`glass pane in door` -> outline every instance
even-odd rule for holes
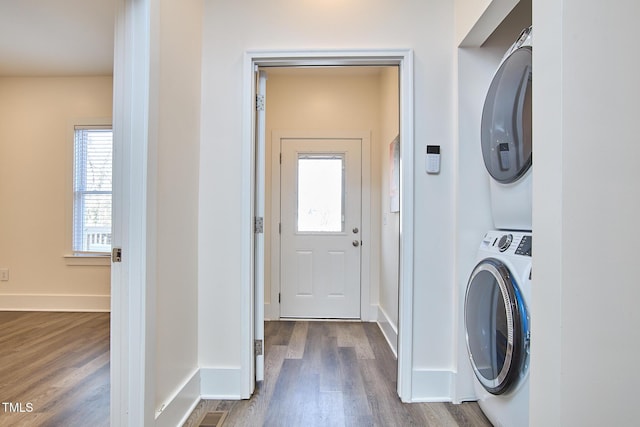
[[[344,154],[298,154],[297,209],[297,231],[318,233],[325,232],[344,232]]]

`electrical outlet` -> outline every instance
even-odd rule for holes
[[[0,281],[8,281],[9,279],[9,269],[7,268],[2,268],[4,269],[0,269]]]

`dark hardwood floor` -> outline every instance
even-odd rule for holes
[[[109,313],[4,312],[0,312],[0,426],[14,427],[61,426],[67,427],[84,426],[109,426],[109,344],[110,340]]]
[[[223,426],[276,426],[280,427],[351,426],[491,426],[475,402],[456,405],[446,403],[402,404],[396,395],[396,361],[376,324],[353,322],[295,322],[281,321],[265,323],[265,381],[260,384],[251,400],[235,401],[204,401],[185,425],[198,426],[206,411],[228,411]],[[98,313],[0,312],[0,427],[26,426],[96,427],[109,426],[109,313]]]
[[[377,325],[373,323],[345,322],[303,322],[278,321],[265,323],[265,381],[260,384],[251,400],[235,401],[203,401],[184,426],[196,426],[207,411],[228,411],[223,427],[242,426],[306,427],[323,426],[388,426],[491,426],[476,403],[453,404],[440,403],[403,404],[396,394],[396,377],[397,363]]]

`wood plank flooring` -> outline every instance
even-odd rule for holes
[[[109,426],[109,355],[110,317],[108,313],[0,312],[0,427],[26,426],[30,427],[45,426],[90,426],[94,427]]]
[[[373,323],[345,322],[308,322],[275,321],[265,323],[265,381],[260,384],[251,399],[240,401],[202,401],[195,414],[186,422],[185,427],[197,426],[206,411],[229,411],[223,427],[268,426],[280,427],[349,426],[491,426],[476,403],[452,404],[447,403],[403,404],[396,394],[396,375],[397,363],[377,325]]]

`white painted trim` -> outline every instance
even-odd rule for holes
[[[413,380],[414,388],[412,392],[412,398],[411,402],[415,403],[422,402],[451,402],[451,397],[452,385],[455,380],[455,372],[450,370],[438,370],[416,369],[413,372]]]
[[[253,174],[254,118],[252,95],[254,91],[253,73],[256,66],[327,65],[399,65],[400,71],[400,124],[401,174],[400,195],[401,199],[400,230],[399,334],[398,347],[398,393],[403,402],[411,401],[412,391],[413,295],[413,272],[414,256],[413,252],[414,194],[414,80],[413,51],[409,49],[372,49],[360,50],[247,51],[244,56],[243,73],[242,170],[243,180],[241,184],[242,198],[242,220],[245,225],[241,233],[241,265],[252,265],[253,261],[251,219],[254,194],[251,179]],[[254,319],[253,280],[249,268],[241,271],[241,339],[243,344],[241,350],[241,365],[242,397],[249,398],[255,381],[252,376],[252,327]]]
[[[243,398],[242,391],[247,378],[244,378],[245,370],[241,367],[230,367],[226,368],[201,368],[200,371],[201,384],[200,393],[202,399],[223,400],[238,400]]]
[[[119,0],[116,5],[115,55],[114,60],[114,103],[113,120],[114,142],[113,221],[113,245],[123,248],[123,262],[111,264],[111,306],[110,421],[112,426],[124,427],[149,425],[153,422],[146,403],[153,400],[153,388],[147,386],[149,368],[146,363],[147,351],[147,321],[153,321],[147,310],[146,285],[147,253],[146,249],[147,209],[147,163],[150,47],[150,0]]]
[[[371,259],[373,236],[371,213],[374,209],[379,211],[380,205],[372,205],[372,198],[371,186],[372,179],[371,172],[372,168],[371,161],[371,130],[363,133],[361,151],[361,236],[362,241],[361,250],[361,272],[360,276],[361,284],[361,303],[360,318],[364,321],[375,321],[377,318],[377,311],[371,311],[372,294],[371,289],[371,272],[372,266]]]
[[[282,139],[346,139],[361,140],[361,236],[372,236],[371,218],[370,211],[379,207],[371,205],[371,131],[337,131],[297,130],[295,131],[272,131],[272,150],[271,157],[272,167],[271,171],[272,177],[271,232],[271,291],[269,305],[265,304],[265,314],[267,309],[273,310],[269,315],[277,315],[272,319],[279,319],[280,315],[278,300],[278,294],[280,290],[280,247],[281,241],[279,233],[274,233],[277,228],[281,214],[280,209],[280,161],[280,149],[273,149],[280,146]],[[361,271],[360,278],[361,282],[360,295],[360,319],[364,321],[377,321],[377,311],[371,309],[371,245],[372,237],[364,237],[361,253]]]
[[[155,427],[167,427],[182,426],[200,401],[201,381],[200,370],[196,369],[187,379],[183,385],[179,387],[168,401],[156,409]]]
[[[71,254],[65,255],[63,257],[67,266],[96,266],[111,267],[111,260],[110,255],[76,255]]]
[[[254,159],[255,204],[255,217],[266,218],[265,194],[266,168],[266,108],[256,109],[256,143]],[[264,303],[265,265],[265,233],[263,228],[263,233],[255,233],[254,277],[255,284],[252,288],[255,294],[254,303],[254,340],[264,342],[264,329],[265,307]],[[264,350],[260,354],[255,356],[255,375],[256,381],[264,381]],[[260,95],[266,97],[267,74],[258,70],[257,75],[256,97]]]
[[[280,214],[280,186],[272,178],[277,177],[279,183],[280,172],[280,149],[278,147],[281,136],[277,133],[272,132],[270,136],[271,140],[271,151],[270,156],[272,181],[271,181],[270,230],[271,230],[269,242],[271,259],[270,266],[270,290],[269,301],[265,303],[265,318],[272,320],[278,320],[280,317],[280,304],[279,300],[280,286],[280,254],[281,236],[279,232]]]
[[[398,354],[397,348],[398,336],[398,330],[397,325],[394,324],[391,319],[385,311],[381,306],[376,306],[378,315],[377,318],[377,323],[382,333],[389,345],[396,359]]]
[[[109,312],[111,296],[107,295],[72,295],[50,294],[0,294],[0,311],[39,311],[62,312]]]
[[[398,335],[398,380],[397,388],[398,394],[403,402],[412,401],[412,393],[411,374],[413,366],[413,279],[414,257],[413,243],[414,235],[414,78],[413,51],[409,50],[405,52],[400,65],[400,140],[401,166],[400,199],[401,203],[400,222],[399,306]]]
[[[90,264],[88,260],[81,261],[73,260],[73,257],[78,256],[73,250],[74,216],[74,184],[75,142],[75,126],[98,126],[113,127],[113,121],[111,117],[95,117],[91,118],[85,117],[77,117],[67,121],[67,131],[65,165],[66,182],[65,201],[65,249],[66,253],[64,257],[67,265],[110,265],[110,259],[106,264],[96,258],[96,264]],[[83,258],[86,256],[89,258],[93,255],[99,257],[98,253],[89,255],[79,255]]]
[[[240,287],[240,323],[242,345],[240,357],[241,361],[241,385],[240,396],[245,399],[249,399],[255,389],[254,336],[254,322],[260,319],[254,319],[255,313],[255,306],[254,247],[253,223],[255,192],[254,180],[255,174],[254,168],[255,160],[255,98],[256,94],[255,79],[255,68],[252,58],[245,54],[243,72],[243,92],[242,96],[243,112],[242,132],[241,185],[242,192],[241,205],[241,221],[243,225],[240,235],[241,256]]]

